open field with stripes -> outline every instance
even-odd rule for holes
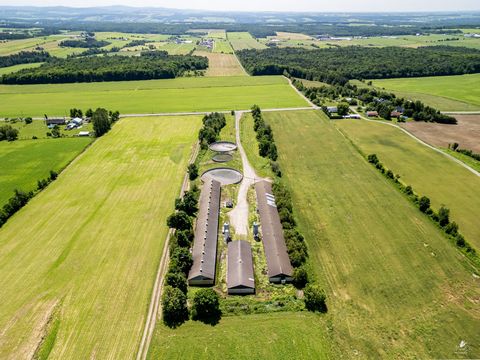
[[[166,80],[65,84],[30,85],[0,85],[0,117],[35,116],[42,117],[44,113],[52,116],[67,115],[70,108],[91,108],[102,107],[118,110],[123,114],[174,112],[213,111],[237,109],[249,109],[255,102],[264,108],[282,108],[306,106],[306,102],[289,86],[286,78],[279,76],[249,77],[244,76],[237,77],[215,77],[181,78]]]
[[[50,170],[58,172],[68,165],[93,139],[87,138],[78,138],[64,139],[49,139],[29,140],[10,142],[0,142],[0,207],[2,207],[13,194],[15,189],[26,191],[35,190],[37,186],[37,181],[48,177]]]
[[[265,113],[265,118],[273,128],[284,178],[292,192],[296,218],[309,246],[312,267],[328,293],[328,302],[334,346],[339,348],[345,357],[376,358],[455,358],[462,339],[469,345],[465,356],[474,358],[480,355],[479,339],[480,314],[477,301],[480,297],[479,279],[473,276],[471,267],[467,261],[430,220],[416,208],[383,176],[368,163],[342,134],[318,111]]]
[[[250,33],[246,32],[228,32],[227,37],[235,51],[246,49],[263,49],[267,46],[260,42],[256,39],[252,37]]]
[[[407,78],[393,79],[373,80],[374,87],[384,88],[393,92],[400,96],[416,100],[420,100],[429,105],[444,111],[473,111],[480,110],[480,88],[478,85],[480,82],[480,74],[471,74],[467,75],[430,77],[418,78]]]
[[[421,144],[398,129],[387,125],[363,121],[347,120],[335,123],[365,154],[376,154],[385,166],[401,176],[401,181],[411,186],[418,194],[428,196],[431,200],[433,208],[437,210],[443,205],[449,208],[451,218],[459,224],[461,232],[476,250],[480,250],[480,228],[479,224],[480,204],[480,178],[445,156]],[[461,186],[451,186],[454,184],[461,184]]]
[[[167,232],[166,219],[173,209],[174,199],[178,194],[195,139],[201,124],[200,117],[133,118],[120,120],[108,134],[99,139],[70,165],[55,181],[8,221],[0,230],[0,275],[2,279],[2,305],[0,309],[0,359],[31,358],[35,356],[52,359],[79,358],[108,358],[125,359],[134,358],[141,338],[154,280]]]
[[[209,66],[205,74],[207,76],[243,76],[247,75],[245,71],[239,62],[236,56],[232,53],[223,53],[200,51],[196,51],[194,55],[204,56],[208,58],[209,62]]]

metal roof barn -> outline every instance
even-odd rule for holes
[[[250,243],[242,240],[232,241],[228,243],[227,257],[228,261],[227,270],[227,282],[228,294],[254,294],[255,290],[254,271],[253,267],[252,252]]]
[[[188,276],[188,281],[189,285],[213,285],[215,281],[216,258],[219,223],[221,185],[218,181],[209,178],[203,185],[199,201],[199,210],[195,230],[194,242],[192,254],[193,258],[193,264]]]
[[[293,271],[287,251],[283,230],[277,208],[275,202],[275,198],[272,192],[272,187],[270,183],[266,181],[260,181],[255,184],[258,210],[260,216],[262,240],[266,257],[268,270],[268,275],[270,282],[276,283],[291,282],[292,280]]]

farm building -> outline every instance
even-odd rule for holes
[[[351,114],[343,116],[344,119],[359,119],[361,118],[359,114]]]
[[[336,113],[338,112],[338,108],[336,107],[331,106],[327,107],[328,112],[332,113]]]
[[[393,118],[399,118],[402,114],[400,112],[396,111],[392,111],[390,116]]]
[[[209,179],[205,183],[202,189],[199,201],[199,208],[195,231],[194,242],[192,254],[193,258],[193,263],[188,276],[188,281],[189,285],[213,285],[215,281],[216,258],[218,234],[220,203],[221,183],[215,180]]]
[[[247,241],[239,240],[237,241],[233,241],[228,243],[227,257],[228,261],[227,268],[227,282],[228,294],[255,294],[255,287],[253,263],[251,245]]]
[[[369,117],[378,117],[379,115],[377,111],[367,111],[366,115]]]
[[[260,181],[255,184],[257,203],[260,220],[262,240],[265,252],[267,263],[269,280],[273,283],[280,283],[291,282],[293,271],[287,251],[282,227],[272,191],[272,187],[270,183],[266,181]]]
[[[63,118],[53,118],[51,119],[46,119],[45,122],[47,126],[54,125],[64,125],[66,122],[67,121]]]

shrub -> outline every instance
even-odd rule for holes
[[[421,212],[427,213],[427,212],[430,208],[430,200],[428,197],[424,196],[422,196],[419,201],[419,208]]]
[[[199,172],[198,166],[194,163],[190,164],[189,163],[188,169],[189,179],[192,181],[198,178],[199,175],[198,170]]]
[[[189,316],[187,304],[187,297],[180,289],[171,287],[172,286],[166,286],[163,293],[162,298],[162,304],[163,320],[166,325],[173,328],[178,326],[187,320]]]
[[[442,206],[439,210],[438,215],[438,221],[440,226],[444,227],[448,225],[449,223],[449,214],[450,210],[447,208]]]
[[[52,170],[50,170],[49,177],[51,181],[56,180],[57,176],[58,178],[58,173]]]
[[[34,120],[30,117],[26,117],[24,120],[25,124],[27,125],[32,123],[33,121]]]
[[[304,300],[307,310],[314,312],[318,311],[323,313],[327,312],[326,297],[325,292],[317,285],[308,284],[304,291]]]
[[[193,300],[192,311],[192,317],[194,320],[198,320],[208,324],[217,324],[221,317],[221,314],[219,296],[213,289],[208,288],[204,289],[201,289],[195,293]]]
[[[197,194],[191,191],[187,191],[186,193],[185,191],[183,198],[176,199],[175,204],[176,209],[182,211],[183,211],[189,215],[189,216],[193,216],[198,210],[198,205]]]
[[[457,246],[462,247],[462,248],[466,246],[466,243],[464,238],[461,234],[457,234],[456,237],[456,242]]]
[[[410,195],[408,196],[413,195],[413,188],[409,185],[407,186],[406,186],[404,190],[405,194]]]
[[[12,141],[17,140],[18,136],[18,130],[14,128],[10,125],[1,125],[0,128],[0,141],[4,141],[4,140],[8,141]]]
[[[295,269],[293,275],[293,283],[295,287],[299,289],[303,289],[306,285],[308,282],[308,273],[304,266],[302,266]]]
[[[378,158],[376,154],[369,154],[367,158],[369,163],[375,164],[379,163],[379,162]]]
[[[170,228],[174,228],[178,230],[188,230],[192,228],[192,221],[191,219],[185,211],[179,211],[169,216],[167,220],[167,224]]]
[[[170,262],[170,269],[176,271],[180,272],[186,275],[190,269],[193,263],[193,258],[188,248],[177,247],[171,255]]]
[[[170,271],[166,274],[165,279],[165,284],[174,288],[178,288],[179,289],[185,294],[187,293],[187,279],[185,275],[183,273],[179,272]]]
[[[278,177],[281,177],[282,175],[282,173],[279,165],[278,162],[274,161],[270,161],[270,165],[273,173]]]
[[[450,235],[455,236],[457,235],[458,231],[458,224],[454,221],[452,221],[452,222],[446,225],[445,228],[445,232]]]

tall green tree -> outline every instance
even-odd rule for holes
[[[100,137],[109,131],[111,127],[111,122],[109,118],[109,115],[107,110],[102,108],[97,108],[93,114],[92,117],[92,121],[95,134],[98,137]]]

